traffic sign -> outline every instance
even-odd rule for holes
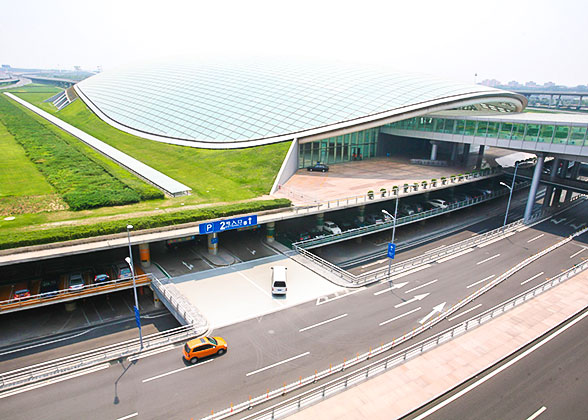
[[[133,306],[135,315],[136,324],[138,328],[141,328],[141,324],[140,315],[139,309],[135,306]]]
[[[388,251],[387,255],[390,259],[394,259],[395,255],[396,244],[390,243],[388,245]]]
[[[211,222],[205,223],[199,225],[199,234],[206,234],[218,232],[252,226],[257,225],[257,215],[253,215],[251,216],[247,216],[230,219]]]

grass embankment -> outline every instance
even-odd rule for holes
[[[61,131],[57,132],[50,129],[36,118],[32,118],[26,111],[2,94],[0,100],[0,120],[13,137],[24,149],[29,158],[55,189],[72,210],[79,210],[98,207],[118,205],[137,202],[142,198],[140,193],[130,187],[110,173],[96,160],[92,159],[89,147],[85,146],[87,150],[81,150],[77,147],[71,147],[79,141]]]

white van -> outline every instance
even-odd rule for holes
[[[287,289],[287,267],[283,266],[272,266],[272,278],[271,287],[272,295],[286,295]]]

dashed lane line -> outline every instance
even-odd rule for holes
[[[534,241],[544,236],[546,234],[541,234],[527,241],[527,243],[533,242]]]
[[[475,286],[488,280],[494,277],[496,275],[491,275],[481,280],[467,286],[466,288],[470,288]]]
[[[479,304],[457,315],[447,319],[449,320],[447,321],[451,321],[464,315],[476,309],[477,309],[483,305],[481,304]]]
[[[478,248],[482,248],[509,237],[513,235],[518,232],[514,231],[516,232],[511,232],[498,238],[488,241],[482,244],[477,245]]]
[[[246,376],[250,376],[261,372],[272,368],[277,366],[297,359],[306,356],[310,354],[310,352],[306,352],[290,358],[259,369],[248,373],[247,372]]]
[[[535,419],[544,412],[547,408],[544,406],[542,406],[542,407],[529,417],[528,418],[527,420],[533,420]]]
[[[570,256],[570,259],[573,258],[583,252],[588,248],[584,247],[581,250],[575,253]]]
[[[497,254],[493,256],[483,260],[476,263],[476,265],[479,265],[489,261],[496,258],[500,256],[502,254]]]
[[[332,322],[345,317],[349,315],[346,313],[329,319],[310,326],[300,329],[299,332],[303,332],[316,327],[321,326],[328,323]]]
[[[210,359],[193,365],[181,368],[168,372],[152,377],[145,379],[142,380],[142,383],[146,383],[163,377],[189,369],[201,366],[205,364],[209,363],[213,361],[213,359]]]
[[[419,307],[400,315],[385,321],[379,323],[379,326],[382,326],[411,314],[418,311],[422,309],[422,307]]]
[[[539,273],[524,281],[519,284],[523,285],[531,281],[544,274],[543,270],[542,272]]]
[[[438,281],[438,279],[436,279],[431,281],[416,287],[405,291],[405,293],[409,293],[411,292],[427,286],[434,283]]]
[[[137,412],[130,414],[126,416],[118,418],[117,420],[125,420],[138,416],[138,412]]]

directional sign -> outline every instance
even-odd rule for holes
[[[141,328],[141,324],[140,315],[139,309],[135,306],[133,306],[135,315],[136,324],[138,328]]]
[[[395,255],[396,244],[390,243],[388,245],[388,251],[387,255],[390,259],[394,259]]]
[[[252,226],[257,225],[257,215],[253,215],[251,216],[247,216],[224,220],[200,224],[199,227],[199,234],[206,234],[218,232]]]

